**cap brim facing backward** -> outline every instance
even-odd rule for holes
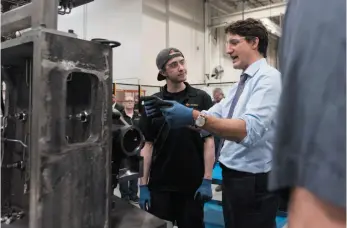
[[[158,81],[162,81],[166,79],[165,75],[164,77],[159,71],[157,78]]]

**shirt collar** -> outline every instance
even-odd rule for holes
[[[130,118],[131,117],[127,115],[125,111],[125,109],[124,109],[120,112],[124,115],[122,116],[126,116]],[[137,116],[138,115],[136,111],[134,110],[133,114],[133,118]]]
[[[197,95],[196,90],[193,89],[193,87],[191,87],[189,83],[185,82],[184,83],[186,86],[185,91],[187,92],[188,96],[193,97]],[[167,85],[165,85],[163,89],[164,94],[165,96],[169,96],[171,94],[169,93],[168,93],[167,89]]]
[[[246,74],[251,77],[252,77],[259,71],[260,67],[261,67],[266,64],[267,64],[267,62],[265,58],[262,58],[258,60],[251,64],[244,72]]]

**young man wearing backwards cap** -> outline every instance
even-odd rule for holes
[[[204,203],[212,198],[211,180],[214,161],[214,141],[212,136],[202,137],[198,131],[192,127],[188,127],[177,129],[171,129],[165,121],[164,117],[160,116],[155,118],[149,117],[144,113],[141,118],[140,123],[140,127],[144,134],[146,142],[141,154],[144,158],[144,173],[140,185],[140,207],[145,210],[160,218],[177,224],[178,228],[204,227],[203,216],[203,207]],[[166,83],[161,92],[154,94],[163,99],[176,101],[188,107],[198,110],[209,109],[212,105],[212,101],[210,97],[206,92],[192,87],[186,82],[187,76],[186,61],[181,51],[175,48],[168,48],[161,51],[157,57],[156,62],[159,72],[157,77],[158,81],[166,80]]]

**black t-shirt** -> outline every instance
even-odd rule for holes
[[[145,137],[146,141],[153,142],[154,144],[153,154],[149,180],[149,186],[150,190],[165,191],[175,191],[194,192],[198,188],[202,181],[204,173],[204,140],[199,133],[188,128],[172,129],[168,129],[167,123],[163,128],[165,121],[163,117],[153,120],[149,118],[143,113],[140,120],[140,127]],[[168,93],[165,85],[163,91],[155,95],[167,100],[174,100],[193,108],[197,110],[208,110],[212,105],[212,99],[206,92],[192,87],[186,82],[186,89],[177,93]]]
[[[140,116],[138,112],[134,111],[134,112],[132,117],[128,116],[125,112],[125,110],[124,110],[121,112],[123,116],[125,121],[130,125],[137,126],[139,125]]]

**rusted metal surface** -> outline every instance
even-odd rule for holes
[[[32,170],[38,172],[32,179],[31,184],[39,182],[40,188],[35,191],[39,193],[42,197],[34,197],[37,204],[33,203],[30,208],[32,214],[36,214],[36,219],[30,220],[30,227],[42,228],[49,227],[78,227],[82,228],[93,227],[108,227],[110,179],[111,97],[112,75],[107,66],[111,65],[112,49],[106,46],[87,41],[42,32],[40,45],[38,54],[42,56],[41,61],[32,69],[42,73],[41,77],[34,77],[33,86],[41,84],[39,90],[33,92],[33,116],[38,117],[33,122],[32,134],[37,134],[37,139],[32,146],[32,151],[39,151],[37,160],[40,169]],[[66,107],[67,77],[71,72],[81,72],[93,75],[98,81],[90,88],[80,88],[90,90],[93,95],[92,99],[86,103],[82,101],[73,107]],[[84,142],[70,144],[66,143],[66,121],[67,109],[78,112],[77,107],[84,109],[89,109],[92,114],[90,125],[90,137]],[[76,132],[75,135],[81,134],[84,132]],[[34,63],[39,58],[34,57]]]
[[[111,112],[112,72],[110,68],[112,61],[112,49],[108,46],[89,41],[59,35],[39,29],[36,33],[30,35],[31,42],[2,49],[2,65],[10,66],[21,69],[21,59],[32,58],[31,94],[21,94],[22,98],[30,99],[28,110],[28,118],[30,122],[30,136],[28,141],[30,157],[30,173],[29,208],[30,213],[29,228],[64,227],[85,228],[99,227],[104,228],[109,227],[109,209],[111,190],[110,184],[111,144]],[[90,111],[89,132],[89,137],[77,143],[70,143],[66,141],[67,129],[67,111],[75,115],[83,109]],[[89,99],[80,97],[79,103],[70,104],[67,100],[68,75],[75,72],[82,73],[88,77],[93,74],[93,83],[88,83],[89,87],[83,88],[83,84],[76,92],[76,96],[84,90],[90,90],[91,94]],[[78,131],[70,134],[75,137],[82,133],[86,123],[81,123],[82,127],[73,129]],[[24,185],[20,181],[14,185]],[[25,83],[25,77],[20,81]],[[15,194],[20,195],[20,191]]]

